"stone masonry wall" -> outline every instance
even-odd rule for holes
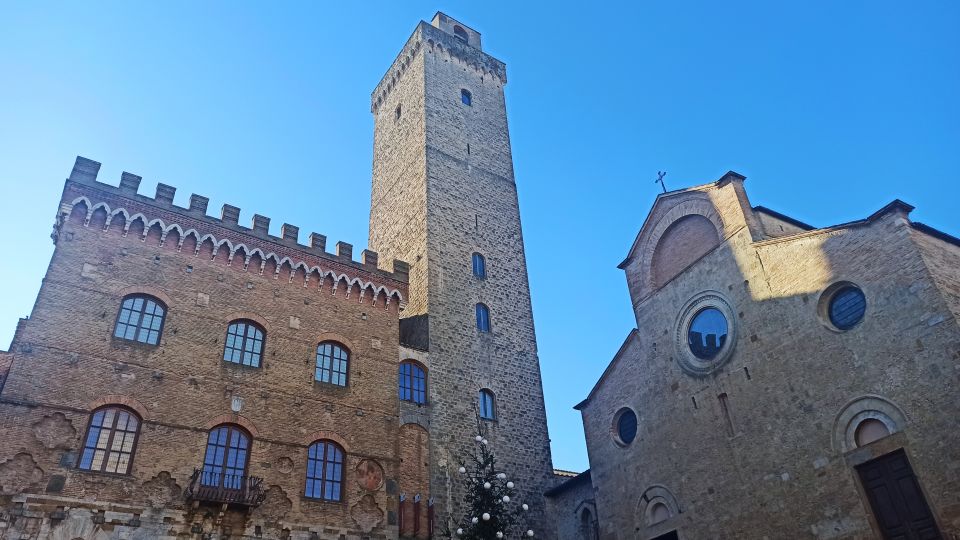
[[[945,535],[960,535],[960,449],[946,442],[955,431],[960,405],[954,397],[960,356],[960,328],[930,274],[929,260],[936,257],[917,248],[930,243],[913,230],[902,212],[892,211],[873,219],[848,226],[756,242],[747,226],[728,236],[726,242],[637,304],[637,336],[628,341],[582,408],[603,539],[646,539],[677,529],[680,538],[875,538],[876,532],[854,465],[903,447]],[[716,291],[732,305],[737,335],[732,355],[722,368],[708,376],[692,376],[676,363],[686,336],[677,333],[678,314],[686,302],[703,291]],[[881,400],[895,416],[902,410],[904,424],[893,435],[853,451],[843,445],[845,408],[859,400]],[[830,328],[819,308],[823,291],[840,280],[857,284],[867,296],[867,313],[861,324],[843,333]],[[613,417],[624,406],[635,410],[640,424],[636,441],[624,447],[613,440]],[[651,526],[643,512],[652,490],[676,504],[668,521]],[[724,223],[749,221],[734,214],[747,205],[716,207]],[[956,276],[956,265],[943,264],[936,272]],[[683,204],[684,194],[668,204]]]
[[[438,527],[444,528],[446,510],[461,501],[463,491],[453,468],[476,432],[476,400],[480,388],[490,388],[497,396],[498,420],[483,423],[502,468],[514,478],[537,519],[531,526],[542,531],[542,493],[550,481],[551,467],[546,423],[503,92],[506,75],[502,63],[423,22],[400,54],[416,49],[409,66],[383,98],[375,93],[374,199],[381,202],[384,193],[411,193],[404,201],[394,198],[390,204],[407,206],[388,210],[385,202],[376,203],[371,215],[371,248],[411,262],[409,314],[425,312],[429,314],[431,478],[438,505]],[[475,306],[480,301],[490,306],[492,332],[483,334],[476,329]],[[487,278],[481,281],[471,274],[471,253],[481,252],[487,260]],[[472,105],[461,103],[461,89],[471,92]],[[414,113],[409,130],[403,123],[408,110]],[[400,129],[394,123],[397,104],[401,106]]]

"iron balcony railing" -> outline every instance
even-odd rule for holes
[[[263,479],[258,477],[225,474],[215,471],[206,471],[196,468],[190,478],[190,482],[185,494],[187,499],[191,501],[231,504],[252,507],[259,506],[265,498],[266,494],[263,488]]]

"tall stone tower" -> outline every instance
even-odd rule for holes
[[[400,356],[415,354],[427,366],[428,404],[401,413],[403,422],[420,424],[428,431],[430,489],[438,507],[438,525],[442,530],[449,506],[460,500],[462,482],[456,477],[457,455],[470,448],[477,426],[478,394],[485,389],[495,396],[495,419],[482,422],[503,469],[513,475],[536,516],[543,517],[542,493],[552,480],[552,465],[503,89],[507,81],[505,64],[482,51],[480,33],[438,12],[430,24],[421,21],[371,96],[375,123],[372,196],[369,245],[387,260],[395,258],[410,262],[410,296],[401,324],[401,343],[411,348]],[[478,325],[478,303],[489,309],[489,331]],[[475,253],[484,258],[485,273],[474,267]]]

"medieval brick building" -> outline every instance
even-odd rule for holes
[[[956,397],[960,352],[960,240],[909,219],[911,206],[896,200],[865,219],[825,228],[812,227],[760,206],[750,206],[740,175],[730,172],[716,182],[659,195],[623,264],[637,324],[586,399],[580,403],[591,469],[548,492],[549,505],[561,539],[618,540],[734,538],[927,539],[960,538],[960,448],[957,433],[960,402]]]
[[[302,245],[298,228],[284,223],[279,238],[269,234],[269,218],[255,214],[250,228],[238,224],[239,208],[224,204],[219,218],[207,215],[207,198],[192,194],[188,209],[173,205],[175,188],[160,183],[154,196],[139,195],[140,176],[124,172],[117,187],[98,180],[99,163],[79,157],[65,185],[52,237],[57,245],[30,317],[20,322],[9,352],[0,355],[0,539],[206,538],[372,539],[437,537],[462,495],[451,475],[480,423],[531,509],[535,530],[544,524],[542,494],[553,478],[504,100],[505,66],[481,50],[480,34],[438,12],[431,24],[420,23],[372,95],[375,134],[369,246],[355,262],[350,244],[340,242],[330,254],[324,236],[313,232]]]

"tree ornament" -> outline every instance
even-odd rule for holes
[[[455,538],[459,540],[516,540],[533,536],[528,519],[530,507],[526,504],[513,504],[512,498],[518,502],[513,482],[508,480],[511,473],[499,470],[497,457],[489,440],[485,438],[485,425],[477,414],[477,429],[474,433],[475,446],[469,448],[463,456],[458,458],[454,467],[458,470],[464,490],[459,519],[451,520],[448,527],[437,538]]]

